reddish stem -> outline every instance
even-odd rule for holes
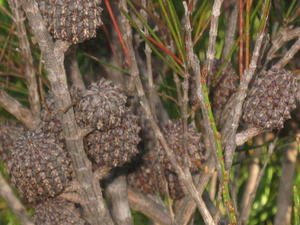
[[[108,12],[112,21],[120,42],[128,64],[129,66],[131,63],[131,61],[129,57],[128,56],[128,49],[125,43],[122,35],[120,31],[119,27],[117,23],[114,15],[110,4],[109,1],[110,0],[104,0],[104,2],[108,10]]]
[[[105,24],[103,24],[102,29],[107,40],[110,48],[112,52],[112,53],[115,57],[116,54],[116,50],[113,44],[112,44],[108,30]]]
[[[252,0],[247,0],[246,5],[246,44],[245,48],[246,52],[245,59],[245,65],[247,71],[249,69],[250,59],[250,13],[252,2]]]
[[[243,31],[244,27],[243,14],[243,0],[239,0],[239,70],[240,78],[242,78],[243,74],[244,67],[243,65],[244,61],[243,50]]]
[[[183,63],[181,59],[180,59],[169,50],[166,47],[155,40],[150,36],[147,36],[146,38],[159,48],[174,59],[178,64],[182,65]]]

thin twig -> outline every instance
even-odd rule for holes
[[[158,139],[166,153],[167,156],[175,170],[180,180],[184,185],[190,194],[196,202],[199,210],[206,224],[210,224],[214,225],[215,224],[206,206],[193,183],[193,180],[189,170],[183,170],[179,165],[173,152],[169,147],[164,137],[151,112],[150,106],[148,100],[145,95],[145,92],[141,80],[139,76],[139,72],[134,51],[132,44],[132,36],[131,27],[128,20],[123,23],[126,28],[126,33],[124,37],[126,43],[129,51],[129,55],[131,59],[131,65],[129,66],[129,70],[131,73],[137,92],[138,96],[140,100],[140,103],[149,121],[157,139]],[[124,12],[128,13],[126,0],[122,0],[120,5]]]
[[[16,25],[17,30],[17,34],[20,42],[19,46],[20,46],[22,56],[24,60],[25,66],[25,75],[27,83],[28,91],[28,97],[32,113],[37,120],[39,119],[40,115],[40,110],[41,108],[39,95],[37,79],[35,69],[33,63],[33,59],[29,42],[24,22],[25,18],[24,13],[21,8],[19,0],[8,0],[11,9],[13,14],[13,18]]]
[[[226,121],[224,127],[221,132],[222,136],[222,142],[224,146],[226,168],[228,169],[231,167],[236,146],[236,133],[242,113],[242,106],[247,94],[248,86],[256,70],[260,51],[265,33],[263,29],[258,35],[255,45],[249,68],[249,70],[245,72],[243,77],[241,80],[237,93],[233,96],[231,100],[231,104],[227,103],[233,106],[229,113],[230,115]],[[267,20],[268,16],[267,14],[265,20]]]
[[[155,89],[153,79],[152,60],[152,50],[148,43],[146,42],[145,41],[145,46],[146,64],[147,73],[149,92],[149,100],[152,112],[154,115],[154,116],[156,115],[155,110],[155,104],[154,106],[155,100]],[[143,10],[142,9],[141,14],[146,22],[148,20],[148,16],[145,10]],[[143,8],[147,8],[146,0],[142,0],[142,4]],[[149,34],[148,30],[145,27],[144,32],[147,37]]]
[[[281,59],[281,60],[274,65],[273,68],[280,69],[278,68],[283,68],[294,56],[300,49],[300,38],[298,38],[298,39],[293,45],[285,54]]]
[[[133,220],[130,209],[127,196],[128,196],[127,191],[127,187],[126,178],[123,174],[113,179],[113,181],[109,183],[105,191],[106,196],[110,207],[110,212],[116,225],[133,225]]]
[[[250,15],[251,17],[250,10],[251,10],[252,0],[247,0],[246,3],[246,19],[245,24],[246,22],[245,29],[246,30],[245,33],[246,37],[245,44],[245,69],[247,70],[249,69],[250,59]]]
[[[76,123],[74,113],[72,109],[69,110],[63,114],[63,109],[67,106],[71,105],[71,98],[68,89],[66,76],[64,66],[64,54],[70,45],[69,43],[58,41],[54,44],[48,32],[38,8],[37,3],[33,0],[27,0],[23,2],[22,6],[25,12],[31,28],[43,54],[46,69],[48,73],[55,101],[55,105],[62,125],[67,148],[73,163],[73,165],[76,177],[81,186],[80,193],[87,203],[83,205],[84,212],[89,222],[93,225],[101,225],[103,224],[110,225],[114,224],[104,203],[99,183],[94,177],[92,171],[91,163],[88,159],[84,150],[82,137],[79,129]]]
[[[6,110],[9,112],[25,125],[28,129],[32,129],[36,128],[39,122],[33,115],[29,109],[24,106],[19,102],[15,99],[10,96],[0,87],[0,106],[1,106]]]
[[[218,29],[218,25],[221,7],[223,2],[223,0],[215,0],[213,5],[211,19],[211,23],[209,35],[209,41],[206,55],[207,57],[207,59],[205,65],[205,69],[207,72],[208,79],[209,83],[207,84],[210,84],[212,74],[212,67],[214,62],[215,56],[216,40]]]
[[[247,141],[260,134],[264,132],[265,132],[265,131],[259,128],[258,128],[253,127],[249,128],[236,134],[236,146],[240,146],[247,142]]]
[[[234,4],[234,7],[229,17],[228,23],[226,31],[226,35],[225,39],[224,48],[222,54],[222,59],[223,61],[226,59],[234,45],[236,34],[237,23],[238,15],[238,4]]]
[[[186,45],[188,60],[196,78],[197,92],[197,96],[199,100],[203,118],[203,123],[206,134],[208,138],[208,142],[204,142],[207,144],[206,148],[211,150],[214,157],[217,170],[219,178],[221,182],[220,186],[222,191],[223,197],[224,205],[227,205],[228,212],[231,222],[235,223],[236,220],[231,200],[230,199],[229,188],[228,190],[229,173],[225,169],[221,143],[220,136],[217,130],[209,100],[207,87],[201,78],[200,67],[199,62],[197,57],[194,53],[191,38],[191,31],[192,31],[187,8],[186,6],[186,20],[185,28],[187,36],[186,41]]]
[[[269,146],[268,150],[268,154],[266,159],[261,170],[260,171],[256,181],[254,189],[249,198],[248,204],[247,205],[243,214],[240,215],[238,223],[238,224],[242,225],[240,224],[246,225],[247,223],[251,207],[252,207],[256,194],[258,187],[263,176],[266,168],[271,158],[271,156],[273,152],[277,142],[277,137]]]
[[[292,28],[286,27],[285,28],[281,28],[277,34],[272,42],[272,46],[268,52],[267,54],[266,61],[267,62],[268,62],[273,59],[276,55],[275,54],[277,51],[279,49],[287,42],[300,36],[300,29],[299,27],[291,29]]]
[[[79,90],[83,90],[85,89],[85,85],[83,81],[81,73],[79,67],[76,55],[76,49],[72,49],[70,53],[66,56],[66,63],[67,61],[66,70],[72,83],[72,86],[78,88]]]
[[[244,61],[244,55],[243,57],[244,51],[244,42],[243,44],[244,39],[243,35],[244,27],[244,22],[243,17],[244,17],[243,13],[243,9],[244,5],[243,0],[239,0],[239,72],[240,78],[242,78],[244,71],[244,65],[243,67]]]
[[[195,211],[197,207],[196,203],[195,202],[190,196],[185,196],[184,198],[176,202],[175,207],[175,216],[176,214],[175,220],[177,225],[187,225]],[[197,183],[197,189],[199,194],[202,195],[203,192],[208,183],[210,178],[214,172],[214,161],[213,157],[210,157],[206,163],[203,169],[200,173],[195,179]]]
[[[246,213],[245,210],[247,210],[248,205],[250,198],[251,195],[255,188],[256,182],[257,179],[260,171],[260,167],[259,162],[260,164],[260,160],[258,157],[259,154],[261,154],[262,148],[258,148],[257,150],[256,148],[254,154],[252,154],[253,158],[251,160],[249,165],[248,166],[248,177],[245,188],[244,189],[241,203],[240,208],[240,213],[242,216]],[[257,145],[262,145],[264,142],[264,137],[261,135],[255,139],[254,142]]]
[[[129,203],[131,208],[140,212],[147,216],[151,219],[159,224],[164,225],[170,225],[172,224],[172,220],[165,206],[160,204],[148,197],[140,193],[136,192],[129,188],[128,189],[128,197]]]
[[[184,150],[188,144],[187,142],[188,140],[188,135],[187,131],[188,127],[187,125],[189,113],[188,115],[188,98],[189,84],[189,80],[190,76],[188,71],[188,67],[189,68],[187,64],[184,64],[184,78],[181,86],[182,86],[183,93],[180,106],[181,107],[181,111],[182,117],[181,115],[183,127],[183,140],[181,144]],[[185,164],[187,162],[187,158],[185,156],[184,160]],[[186,152],[188,151],[187,149]]]
[[[0,194],[4,199],[17,217],[18,217],[21,224],[24,225],[34,225],[29,216],[27,215],[26,210],[22,203],[21,202],[16,196],[11,188],[5,180],[1,173],[0,174]]]
[[[292,212],[291,210],[292,206],[292,202],[293,186],[295,175],[297,163],[297,156],[298,154],[297,143],[295,140],[293,143],[289,144],[285,150],[285,155],[282,164],[282,175],[280,178],[280,185],[278,190],[277,201],[276,206],[277,204],[277,212],[275,216],[274,223],[274,225],[286,225],[291,224],[291,218]],[[297,223],[294,220],[295,224]],[[298,130],[298,134],[299,136],[299,132]]]

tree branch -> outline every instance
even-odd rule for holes
[[[280,69],[278,68],[283,68],[294,56],[299,50],[300,48],[300,38],[298,38],[298,39],[293,45],[285,54],[281,59],[281,60],[274,65],[273,68]]]
[[[297,143],[295,140],[293,143],[289,144],[285,150],[285,155],[282,164],[282,175],[280,178],[280,184],[277,197],[277,212],[275,216],[274,223],[274,225],[286,225],[291,224],[292,199],[293,187],[294,178],[296,169],[297,161],[297,153],[298,155]],[[298,134],[299,136],[299,131]]]
[[[247,141],[260,134],[264,132],[265,132],[265,131],[259,128],[251,127],[236,134],[236,138],[235,143],[236,141],[236,146],[240,146],[247,142]]]
[[[39,120],[33,116],[33,115],[29,109],[24,106],[19,102],[15,99],[10,96],[2,89],[0,89],[0,105],[6,110],[14,116],[20,121],[29,129],[35,129],[39,123]]]
[[[264,36],[264,32],[261,32],[258,36],[253,53],[250,65],[249,70],[245,72],[243,77],[241,80],[240,85],[236,94],[231,100],[232,101],[230,105],[234,107],[230,110],[228,118],[225,123],[224,127],[221,132],[222,136],[222,141],[224,149],[225,155],[225,163],[227,170],[231,167],[236,146],[236,133],[242,113],[242,106],[247,94],[248,86],[256,70],[257,65],[257,61],[259,57],[260,50]]]
[[[72,86],[78,88],[79,90],[83,90],[85,89],[85,85],[82,79],[81,73],[79,67],[76,55],[76,49],[72,49],[70,53],[66,56],[66,70],[70,80],[71,80]]]
[[[123,174],[113,179],[113,181],[109,183],[107,187],[105,192],[109,202],[110,207],[110,211],[114,221],[115,221],[116,225],[133,225],[133,220],[129,206],[128,200],[127,187],[126,178]]]
[[[67,148],[72,160],[76,177],[81,187],[80,192],[86,202],[83,206],[84,212],[89,222],[93,225],[100,225],[104,224],[109,225],[114,224],[104,203],[98,180],[94,178],[92,171],[91,163],[87,157],[84,150],[82,136],[76,123],[74,113],[72,108],[66,112],[63,111],[65,107],[71,105],[71,98],[68,89],[64,65],[64,52],[69,48],[69,43],[58,41],[54,43],[46,28],[36,2],[33,0],[24,0],[22,6],[25,12],[34,35],[38,42],[44,58],[45,63],[45,67],[48,73],[51,86],[54,96],[57,111],[58,111],[64,134]]]
[[[26,210],[22,203],[20,201],[16,196],[9,185],[8,184],[5,180],[1,173],[0,174],[0,195],[2,196],[14,213],[19,219],[20,223],[23,225],[34,225],[34,224],[29,217],[26,212]]]
[[[131,65],[130,63],[129,69],[137,91],[138,96],[140,100],[140,103],[149,121],[157,139],[158,139],[166,153],[167,156],[175,170],[180,180],[184,185],[197,204],[198,208],[201,213],[206,224],[214,225],[215,224],[201,197],[198,193],[193,181],[192,177],[188,168],[184,170],[180,167],[177,161],[173,152],[169,147],[164,137],[151,112],[151,109],[148,100],[145,95],[145,92],[141,80],[139,76],[139,72],[134,51],[132,43],[132,36],[131,27],[128,20],[124,17],[124,23],[123,23],[126,28],[125,30],[127,31],[124,36],[125,41],[128,49],[128,54],[131,60]],[[127,4],[125,0],[120,1],[120,7],[122,7],[125,12],[128,12],[127,8]]]
[[[228,23],[226,31],[225,41],[224,48],[222,54],[222,60],[224,61],[229,54],[231,50],[234,45],[236,34],[237,23],[238,17],[238,4],[234,4],[234,7],[229,17]]]
[[[25,65],[25,75],[27,83],[28,91],[28,97],[30,105],[31,110],[34,117],[38,120],[40,116],[40,110],[41,108],[37,81],[36,76],[35,68],[34,68],[32,55],[29,41],[27,37],[27,34],[24,22],[25,16],[21,8],[19,0],[8,0],[13,15],[13,19],[16,25],[17,33],[20,43],[21,54],[23,58]]]
[[[215,54],[216,40],[218,29],[218,20],[220,15],[220,11],[223,1],[224,0],[215,0],[213,5],[211,19],[211,23],[209,35],[209,41],[206,55],[207,57],[206,63],[205,64],[205,68],[207,72],[208,78],[208,84],[210,84],[212,73],[212,66],[215,58]]]
[[[292,29],[288,27],[284,27],[286,28],[281,28],[277,34],[272,42],[272,46],[268,52],[267,54],[266,61],[267,62],[268,62],[274,58],[275,58],[275,54],[277,51],[279,49],[287,42],[300,36],[300,28],[294,28]]]
[[[276,145],[277,139],[275,139],[269,146],[268,150],[268,154],[263,166],[258,175],[253,189],[249,197],[249,199],[245,207],[239,218],[238,225],[244,225],[248,224],[248,220],[249,214],[255,198],[258,187],[263,176],[267,165],[268,165],[269,162],[272,154]]]
[[[185,197],[177,202],[176,201],[175,208],[175,216],[176,214],[175,220],[177,225],[187,225],[195,211],[197,207],[197,206],[194,200],[189,196],[185,196]],[[195,179],[197,183],[197,189],[199,194],[202,195],[202,194],[205,189],[214,170],[214,160],[211,156],[205,164],[203,171],[199,172],[201,173],[195,177]]]
[[[128,197],[129,203],[131,208],[140,212],[147,216],[154,221],[155,221],[161,225],[170,225],[172,224],[172,220],[167,210],[164,205],[159,204],[148,197],[134,191],[130,188],[128,188]]]

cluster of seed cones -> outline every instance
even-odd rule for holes
[[[40,127],[34,131],[27,131],[21,126],[15,123],[5,122],[0,122],[0,159],[7,162],[11,180],[25,200],[36,207],[36,213],[34,219],[36,224],[87,224],[80,216],[80,211],[73,203],[57,198],[68,186],[72,180],[73,174],[72,164],[67,151],[59,115],[55,109],[53,96],[50,94],[46,101],[46,107],[42,110]],[[140,141],[138,119],[126,105],[126,96],[111,82],[103,79],[98,82],[91,84],[87,90],[72,89],[71,93],[76,121],[80,128],[92,131],[84,137],[84,148],[95,169],[104,167],[110,169],[122,166],[138,154],[137,146]],[[279,129],[283,127],[284,121],[290,118],[290,112],[296,108],[296,101],[300,97],[299,86],[296,79],[291,72],[282,69],[272,70],[260,72],[253,82],[243,107],[243,119],[250,126],[265,129]],[[144,193],[151,194],[157,193],[175,199],[179,199],[184,195],[185,191],[179,180],[173,167],[160,143],[156,143],[155,147],[147,151],[141,158],[139,163],[129,175],[127,180],[130,186]],[[188,167],[192,174],[196,174],[208,155],[203,145],[202,137],[192,126],[188,126],[186,133],[183,132],[183,125],[181,121],[171,121],[162,128],[164,136],[178,163],[182,167]],[[236,89],[236,77],[223,75],[216,85],[219,89],[212,94],[213,105],[215,112],[223,109],[229,98]]]
[[[254,80],[243,107],[243,120],[250,126],[270,130],[283,128],[284,122],[292,117],[290,113],[296,108],[296,101],[300,99],[300,91],[298,82],[293,73],[284,69],[272,69],[268,71],[262,71]]]
[[[285,121],[291,117],[290,113],[296,108],[296,103],[300,98],[300,91],[298,82],[293,73],[284,69],[277,69],[273,68],[267,71],[262,71],[256,75],[250,86],[247,96],[243,106],[243,120],[248,127],[254,127],[267,130],[280,129],[283,127]],[[216,120],[221,128],[224,121],[227,117],[225,108],[231,97],[237,90],[239,78],[230,64],[226,68],[215,81],[211,93],[211,101]],[[213,68],[213,74],[217,71],[220,66],[220,62],[216,61]]]
[[[51,225],[66,224],[86,224],[79,216],[73,215],[76,207],[72,203],[64,202],[58,197],[71,183],[73,176],[73,170],[70,158],[67,151],[61,124],[56,110],[55,109],[53,96],[50,94],[46,101],[48,105],[42,110],[41,117],[42,122],[39,127],[33,131],[26,131],[14,123],[3,122],[0,127],[1,132],[0,141],[1,159],[5,159],[11,179],[12,183],[27,202],[33,205],[37,210],[35,217],[36,224],[47,224]],[[86,90],[81,91],[73,89],[72,93],[74,105],[75,118],[80,128],[92,131],[88,135],[84,137],[84,146],[86,153],[92,162],[94,169],[103,168],[112,168],[121,166],[125,163],[129,162],[138,152],[137,146],[140,140],[139,135],[140,130],[137,118],[126,105],[126,97],[112,82],[103,79],[98,82],[93,84]]]
[[[135,189],[147,194],[151,194],[158,193],[162,195],[176,200],[184,196],[184,190],[178,179],[174,168],[168,158],[161,144],[157,144],[156,148],[149,151],[142,157],[143,163],[132,172],[128,177],[128,183]],[[163,129],[163,132],[169,147],[173,152],[176,157],[177,163],[182,167],[188,167],[193,174],[197,173],[203,163],[207,158],[207,153],[203,145],[203,141],[201,135],[191,126],[189,126],[185,138],[183,131],[183,126],[181,121],[169,121]]]

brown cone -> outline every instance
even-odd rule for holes
[[[28,131],[18,138],[14,144],[14,148],[11,154],[11,159],[8,163],[8,166],[12,182],[28,202],[33,203],[44,200],[50,197],[53,197],[61,193],[67,185],[71,178],[72,169],[70,160],[65,151],[60,146],[56,144],[54,137],[48,134],[47,135],[41,132],[34,132]]]
[[[250,126],[266,129],[280,129],[283,127],[284,121],[290,118],[290,112],[296,108],[296,100],[300,93],[299,85],[294,75],[289,71],[282,69],[272,69],[274,70],[264,71],[259,74],[254,81],[243,106],[243,118],[246,123]]]
[[[73,203],[61,199],[57,199],[53,198],[55,199],[50,199],[36,206],[35,214],[33,218],[35,225],[86,225],[89,224],[85,222],[80,216],[80,214],[78,210],[74,205]]]
[[[0,121],[0,162],[6,162],[10,157],[10,155],[12,151],[14,142],[24,131],[25,130],[23,126],[14,122],[15,121]]]
[[[90,159],[94,162],[96,167],[112,167],[110,168],[121,166],[125,163],[130,161],[132,157],[138,153],[137,146],[140,140],[139,135],[140,128],[137,122],[137,117],[128,111],[123,117],[119,126],[108,130],[104,131],[95,130],[84,138],[84,143],[85,149]]]
[[[60,40],[69,41],[75,44],[91,38],[96,36],[96,30],[102,23],[100,18],[102,10],[100,6],[101,0],[56,0],[57,1],[49,0],[37,0],[41,13],[47,26],[49,31],[52,33],[54,38]]]

